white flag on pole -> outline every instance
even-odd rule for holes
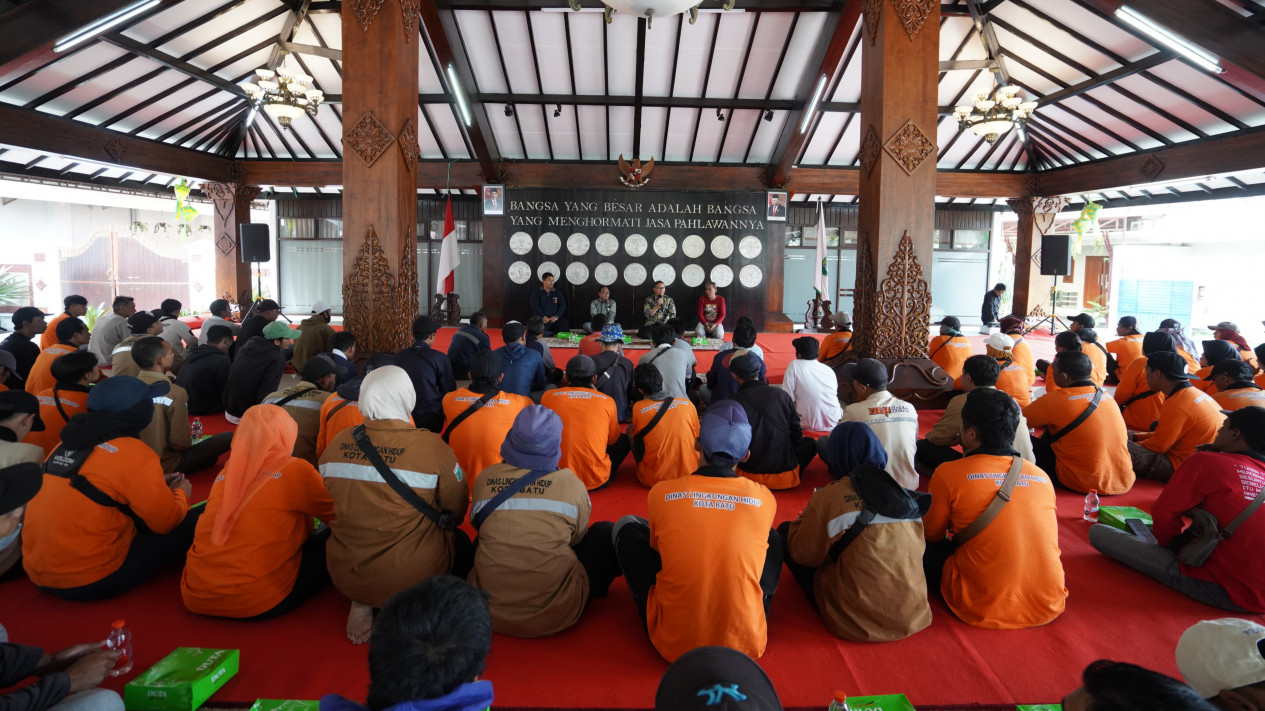
[[[818,201],[818,210],[816,230],[816,251],[817,269],[814,279],[814,287],[817,293],[817,298],[822,301],[829,300],[828,288],[827,247],[827,235],[824,217],[824,208],[822,202]]]
[[[460,263],[458,239],[452,214],[451,201],[450,196],[446,204],[444,226],[444,232],[441,243],[438,271],[437,293],[446,295],[455,291],[455,272]]]

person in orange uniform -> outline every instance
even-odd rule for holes
[[[634,373],[634,383],[643,396],[642,400],[633,405],[633,419],[628,431],[638,479],[643,486],[652,487],[659,482],[686,476],[697,467],[698,457],[695,444],[699,431],[699,421],[696,408],[687,398],[673,398],[663,391],[663,379],[658,369],[649,363],[637,367]],[[658,418],[661,407],[667,409],[662,418]],[[651,422],[656,423],[649,429]]]
[[[1089,380],[1092,365],[1084,353],[1065,352],[1055,356],[1054,377],[1059,380],[1060,389],[1042,396],[1022,410],[1030,426],[1047,428],[1045,438],[1031,437],[1038,466],[1064,487],[1084,494],[1093,489],[1104,495],[1127,494],[1135,480],[1127,445],[1127,430],[1118,405]],[[1093,404],[1088,417],[1068,429]]]
[[[342,431],[364,423],[364,418],[359,409],[358,404],[361,386],[366,375],[376,369],[388,365],[394,365],[394,354],[381,353],[370,356],[360,374],[343,384],[323,402],[319,415],[319,428],[316,445],[316,454],[319,459],[333,438]]]
[[[60,357],[53,362],[51,373],[56,380],[54,386],[39,393],[40,415],[46,426],[44,431],[31,433],[22,441],[42,447],[46,456],[51,454],[61,440],[61,432],[69,419],[87,411],[87,401],[91,386],[98,381],[100,375],[95,356],[87,351],[77,351]]]
[[[1023,367],[1015,362],[1012,351],[1014,342],[1007,334],[993,333],[985,341],[986,355],[998,361],[1000,371],[995,388],[1008,394],[1022,407],[1026,407],[1031,401],[1031,390]],[[956,389],[964,389],[960,376],[956,383]]]
[[[931,339],[929,346],[930,359],[938,365],[955,380],[962,376],[962,365],[973,353],[972,345],[966,337],[962,334],[960,320],[952,316],[945,316],[939,324],[939,334]]]
[[[1198,358],[1199,350],[1197,344],[1188,336],[1184,332],[1183,324],[1172,318],[1162,320],[1156,331],[1170,334],[1176,342],[1175,350],[1186,362],[1190,373],[1199,369]]]
[[[1035,384],[1036,370],[1034,357],[1029,345],[1023,337],[1024,325],[1024,319],[1014,315],[1008,315],[1000,320],[1000,332],[1010,337],[1014,342],[1012,349],[1012,355],[1015,365],[1021,368],[1027,377],[1029,388]]]
[[[700,465],[691,475],[658,483],[648,493],[648,518],[625,516],[616,523],[613,536],[620,564],[653,646],[670,663],[689,650],[706,645],[725,645],[756,659],[764,654],[767,641],[767,613],[782,570],[783,546],[780,536],[772,528],[778,502],[767,488],[736,473],[734,466],[747,457],[753,433],[744,408],[728,399],[709,407],[702,418],[699,437]]]
[[[1124,370],[1113,397],[1119,405],[1128,431],[1150,431],[1153,425],[1158,421],[1165,397],[1162,392],[1150,390],[1147,385],[1146,374],[1147,356],[1164,351],[1174,352],[1177,347],[1176,341],[1170,334],[1161,332],[1146,333],[1143,339],[1143,347],[1144,357],[1135,360]]]
[[[499,450],[511,428],[518,413],[533,403],[529,397],[501,391],[499,387],[504,371],[504,360],[498,351],[483,350],[476,353],[471,360],[469,371],[472,380],[469,386],[444,395],[442,403],[447,425],[443,437],[454,450],[463,471],[467,473],[471,486],[480,473],[492,465],[502,461]]]
[[[1092,366],[1091,381],[1101,388],[1105,383],[1108,372],[1108,353],[1105,347],[1101,343],[1096,332],[1092,327],[1084,326],[1077,328],[1077,322],[1073,320],[1071,328],[1080,340],[1082,344],[1082,351],[1090,358]],[[1086,314],[1082,315],[1092,323],[1092,318]]]
[[[68,318],[80,319],[87,314],[88,302],[86,298],[80,295],[69,295],[63,299],[64,311],[56,316],[46,324],[46,328],[41,336],[40,347],[43,351],[65,341],[57,334],[57,325]]]
[[[66,318],[59,322],[57,328],[57,343],[45,349],[36,360],[26,380],[25,389],[32,394],[38,394],[52,387],[57,381],[51,373],[51,365],[56,358],[76,351],[89,342],[90,336],[87,326],[78,318]]]
[[[1230,343],[1236,350],[1240,359],[1248,363],[1253,372],[1257,372],[1260,368],[1253,351],[1239,331],[1237,325],[1231,322],[1224,321],[1207,327],[1212,331],[1215,339]]]
[[[574,472],[590,491],[606,486],[630,451],[630,440],[620,432],[618,415],[614,399],[592,388],[597,366],[590,356],[578,355],[568,361],[565,372],[570,386],[547,391],[542,397],[540,404],[558,413],[563,423],[560,466]]]
[[[317,470],[310,463],[291,454],[298,434],[298,424],[279,406],[264,404],[247,409],[238,428],[226,466],[213,485],[186,561],[181,584],[181,595],[186,608],[197,614],[240,619],[272,619],[296,608],[329,581],[325,552],[330,530],[323,525],[319,533],[313,531],[313,517],[323,522],[334,520],[334,504]]]
[[[1224,418],[1212,397],[1191,386],[1184,362],[1180,355],[1170,352],[1160,352],[1147,357],[1146,374],[1148,389],[1162,392],[1166,398],[1154,432],[1130,432],[1129,450],[1135,474],[1140,477],[1167,482],[1184,459],[1194,453],[1198,445],[1212,442]]]
[[[1056,354],[1064,351],[1083,352],[1082,343],[1079,337],[1072,330],[1056,335],[1054,342]],[[1047,393],[1059,389],[1055,381],[1052,370],[1052,362],[1041,359],[1036,361],[1036,367],[1038,371],[1043,373],[1044,383]]]
[[[43,489],[28,506],[23,534],[23,562],[30,579],[43,591],[64,599],[80,601],[108,599],[132,588],[158,573],[168,562],[186,554],[201,510],[189,508],[190,483],[180,475],[164,476],[159,456],[137,437],[154,415],[153,398],[165,396],[171,385],[162,382],[150,386],[131,376],[114,376],[94,386],[87,400],[88,413],[67,424],[62,433],[62,442],[46,463]],[[99,493],[100,503],[82,492],[85,483]],[[78,478],[80,491],[71,486],[71,476]]]
[[[824,363],[844,354],[851,350],[851,341],[853,334],[850,313],[837,311],[831,314],[831,318],[835,325],[837,330],[828,334],[823,340],[819,349],[818,360]]]
[[[1210,377],[1213,367],[1223,362],[1241,362],[1239,353],[1231,342],[1218,340],[1202,341],[1203,353],[1199,362],[1200,368],[1194,371],[1193,386],[1211,395],[1217,393],[1217,387]]]
[[[1137,319],[1133,316],[1124,316],[1119,319],[1116,329],[1118,339],[1108,342],[1105,347],[1110,357],[1108,378],[1110,384],[1117,384],[1121,376],[1131,363],[1135,360],[1143,357],[1143,333],[1137,329]]]
[[[982,388],[969,392],[962,413],[962,439],[965,458],[938,466],[929,486],[933,502],[923,519],[928,544],[924,564],[929,589],[938,588],[955,616],[971,625],[991,629],[1022,629],[1048,624],[1063,612],[1068,593],[1060,557],[1055,492],[1049,477],[1036,465],[1024,461],[1018,484],[1000,513],[973,538],[957,546],[950,535],[964,530],[973,523],[996,497],[1016,454],[1010,447],[1020,412],[1013,399],[998,390]]]
[[[1265,407],[1265,391],[1252,380],[1251,370],[1247,363],[1236,360],[1229,360],[1219,363],[1211,369],[1209,374],[1205,379],[1213,381],[1217,391],[1212,396],[1223,412],[1230,412],[1252,406]]]

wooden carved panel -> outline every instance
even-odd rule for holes
[[[868,125],[865,136],[860,147],[859,157],[860,163],[864,176],[868,178],[882,152],[882,146],[876,134],[872,125]]]
[[[873,352],[872,348],[875,319],[873,310],[876,287],[876,276],[868,232],[862,232],[858,238],[855,287],[854,294],[854,339],[856,343],[853,349],[865,356]]]
[[[345,277],[343,289],[345,322],[348,328],[357,334],[358,343],[367,353],[400,351],[400,345],[410,332],[411,323],[405,323],[401,317],[395,280],[391,272],[389,262],[380,244],[375,228],[370,226],[360,250],[353,263],[351,273]]]
[[[1012,198],[1006,200],[1007,204],[1016,215],[1021,218],[1025,218],[1030,217],[1033,213],[1034,208],[1032,200],[1027,198]]]
[[[365,31],[367,31],[374,21],[385,0],[350,0],[353,12]]]
[[[878,30],[881,18],[881,13],[883,5],[883,0],[862,0],[862,9],[865,35],[872,46],[875,44]]]
[[[903,27],[912,41],[922,29],[932,11],[940,0],[892,0],[893,7]]]
[[[1140,167],[1139,171],[1144,178],[1149,181],[1153,181],[1161,174],[1165,167],[1164,163],[1158,159],[1155,155],[1151,155],[1144,164]]]
[[[875,294],[873,355],[878,358],[928,358],[928,327],[931,303],[931,293],[920,263],[915,254],[912,239],[907,230],[900,240],[896,254],[887,269],[887,274]]]
[[[400,313],[399,320],[408,325],[400,331],[401,337],[407,337],[411,332],[412,321],[417,317],[419,309],[419,278],[413,228],[406,227],[402,230],[404,238],[402,247],[398,288],[398,309]],[[409,346],[412,342],[405,342],[400,345],[400,349]]]
[[[104,146],[104,150],[111,156],[115,163],[123,163],[128,151],[127,147],[118,137],[114,137]]]
[[[235,183],[225,183],[203,182],[201,186],[202,192],[212,199],[215,211],[215,245],[218,251],[226,257],[233,252],[238,243],[238,224],[249,222],[249,204],[261,191],[260,187]]]
[[[420,149],[417,138],[417,132],[411,119],[406,119],[404,127],[396,140],[399,147],[410,172],[414,171],[420,154]]]
[[[907,120],[887,141],[884,145],[884,149],[896,162],[906,174],[912,174],[935,149],[935,145],[922,130],[917,127],[912,120]]]
[[[418,35],[417,24],[420,12],[420,0],[400,0],[400,5],[403,17],[404,36],[406,43],[411,42],[411,37]]]
[[[368,165],[372,166],[391,144],[396,139],[377,118],[372,112],[367,112],[347,134],[345,141]]]

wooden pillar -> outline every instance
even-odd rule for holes
[[[250,222],[250,202],[261,192],[259,187],[234,183],[203,182],[200,189],[214,202],[214,242],[216,250],[215,265],[215,298],[223,298],[240,305],[243,315],[253,300],[253,277],[250,263],[242,263],[239,226]]]
[[[940,0],[907,0],[897,3],[867,0],[862,5],[862,128],[856,309],[855,318],[861,354],[882,359],[893,372],[892,389],[911,396],[918,389],[939,389],[945,376],[927,360],[931,291],[930,284],[934,231]],[[897,368],[907,363],[919,367]],[[912,376],[917,382],[902,382]]]
[[[343,309],[345,327],[357,334],[359,349],[368,352],[394,352],[412,343],[411,324],[418,312],[418,285],[416,243],[418,80],[419,37],[419,2],[415,0],[382,0],[368,3],[349,3],[342,14],[343,62],[343,221],[344,270]]]
[[[1006,202],[1018,217],[1015,251],[1015,274],[1012,289],[1012,300],[1011,313],[1021,317],[1030,315],[1045,317],[1044,306],[1049,294],[1049,280],[1041,275],[1032,257],[1037,250],[1034,241],[1037,237],[1037,231],[1035,227],[1036,217],[1032,199],[1028,198],[1012,198]],[[1040,312],[1033,312],[1038,307],[1042,308]]]

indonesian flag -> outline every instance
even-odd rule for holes
[[[824,217],[824,208],[822,202],[818,200],[818,208],[816,240],[816,259],[819,267],[814,279],[814,287],[820,300],[827,300],[828,296],[827,239],[826,227]]]
[[[438,289],[437,293],[445,295],[455,291],[455,272],[460,263],[458,241],[451,206],[451,198],[448,197],[445,210],[444,232],[441,244],[438,271]]]

